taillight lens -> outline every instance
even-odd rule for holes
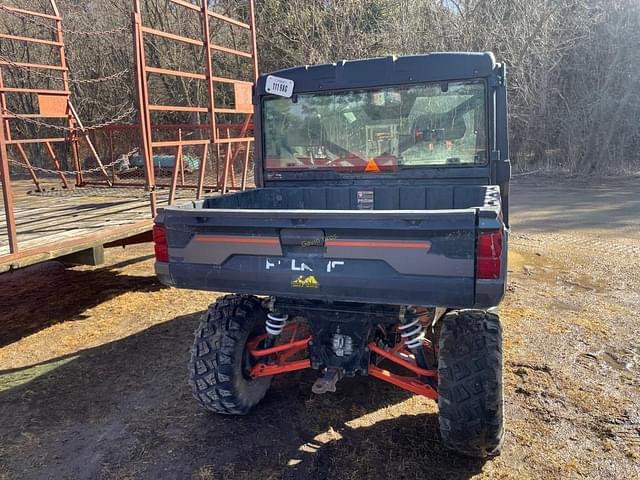
[[[478,237],[477,260],[476,277],[479,279],[499,279],[502,268],[501,261],[503,238],[503,234],[501,230],[499,231],[492,231],[480,232]]]
[[[154,246],[154,250],[156,261],[161,262],[168,262],[169,260],[168,247],[165,227],[163,225],[155,224],[152,231],[153,235]]]

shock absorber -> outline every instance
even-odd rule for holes
[[[279,336],[282,333],[289,315],[279,313],[276,311],[267,312],[266,330],[269,335],[275,337]]]
[[[288,314],[283,314],[276,310],[272,310],[267,313],[266,330],[268,336],[264,342],[264,348],[268,348],[272,347],[275,343],[276,339],[283,331],[285,326],[288,319]]]
[[[400,317],[401,323],[399,327],[400,335],[404,343],[411,351],[414,355],[417,365],[422,368],[426,369],[430,369],[428,362],[423,346],[423,341],[425,336],[424,329],[419,316],[415,307],[409,306],[402,312]]]
[[[422,346],[422,342],[424,338],[424,332],[418,316],[412,316],[414,317],[405,318],[406,323],[399,326],[400,334],[406,346],[412,351]]]

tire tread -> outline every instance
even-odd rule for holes
[[[244,295],[227,295],[220,298],[209,307],[196,331],[189,364],[189,381],[194,397],[203,408],[217,413],[231,415],[243,415],[249,412],[266,394],[271,382],[271,378],[247,379],[242,375],[242,360],[244,348],[247,339],[259,324],[264,314],[260,301],[256,297]]]
[[[439,342],[438,386],[439,421],[441,438],[445,447],[468,456],[479,457],[495,456],[499,454],[504,439],[503,412],[502,348],[502,332],[498,315],[478,310],[463,310],[452,312],[444,316]]]

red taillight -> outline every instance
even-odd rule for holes
[[[163,225],[155,224],[153,228],[153,232],[154,249],[156,261],[161,262],[168,262],[169,260],[168,247],[165,227]]]
[[[503,238],[502,231],[489,231],[487,232],[480,232],[478,239],[476,277],[479,279],[498,279],[501,273],[501,269],[502,242]]]

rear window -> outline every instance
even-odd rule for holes
[[[412,167],[485,165],[487,161],[487,121],[485,83],[481,81],[436,83],[371,90],[357,90],[333,93],[295,95],[291,98],[268,97],[263,100],[263,139],[265,151],[265,169],[270,170],[300,170],[323,169],[352,172],[393,170]]]

